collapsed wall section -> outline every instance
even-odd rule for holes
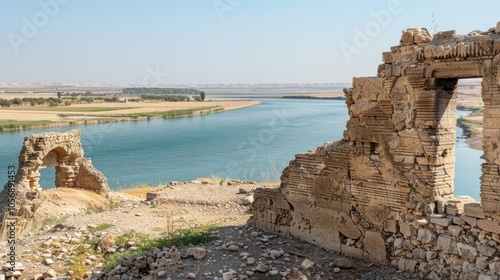
[[[260,189],[256,191],[253,217],[249,222],[263,229],[279,233],[290,234],[340,253],[382,264],[391,263],[403,270],[414,271],[431,279],[485,275],[500,273],[499,250],[500,218],[497,214],[500,207],[499,139],[500,85],[500,28],[457,36],[454,31],[437,33],[433,38],[425,29],[410,28],[403,33],[400,44],[382,55],[384,63],[379,66],[376,77],[353,79],[353,88],[344,90],[350,118],[347,123],[343,139],[323,145],[310,152],[296,155],[282,174],[280,188],[274,190]],[[481,190],[482,205],[467,197],[454,197],[456,101],[456,90],[458,79],[483,77],[482,94],[485,106],[483,156],[486,162],[482,167]]]

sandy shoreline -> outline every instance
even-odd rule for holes
[[[47,121],[45,124],[30,124],[10,130],[42,128],[46,127],[94,124],[105,122],[112,122],[138,120],[148,119],[162,116],[149,116],[129,117],[123,115],[134,114],[152,114],[156,112],[164,112],[176,110],[197,110],[189,114],[182,114],[175,117],[179,117],[213,113],[239,109],[257,105],[262,102],[254,100],[243,100],[241,101],[217,101],[195,102],[138,102],[75,104],[68,106],[61,105],[57,107],[39,106],[32,107],[28,106],[13,107],[0,109],[0,122],[24,122]],[[3,129],[6,131],[10,129]]]

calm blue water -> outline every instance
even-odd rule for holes
[[[457,138],[462,135],[463,130],[457,126],[456,131],[457,139],[456,146],[456,151],[455,180],[454,180],[455,188],[454,195],[464,195],[470,196],[480,202],[480,187],[481,165],[485,161],[480,158],[484,153],[480,150],[471,149],[465,141],[466,140]],[[468,115],[472,112],[470,111],[457,110],[457,117]]]
[[[200,177],[239,178],[260,181],[278,180],[282,170],[297,153],[307,151],[325,143],[341,138],[348,116],[345,101],[323,100],[263,99],[262,105],[210,115],[173,119],[156,119],[148,121],[115,123],[74,127],[67,127],[4,133],[0,133],[0,162],[4,166],[13,164],[17,166],[17,159],[25,135],[47,131],[66,131],[79,128],[82,132],[82,142],[86,157],[91,158],[94,165],[106,175],[111,188],[128,187],[139,184],[155,185],[172,181],[185,181]],[[457,158],[455,195],[469,195],[479,199],[480,156],[482,152],[470,149],[461,139],[457,144]],[[42,169],[40,182],[44,188],[54,187],[54,168]]]

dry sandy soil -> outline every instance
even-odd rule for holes
[[[139,113],[163,111],[204,107],[221,106],[226,110],[232,110],[260,104],[260,101],[249,101],[243,100],[241,101],[230,101],[180,102],[139,102],[117,103],[102,103],[80,104],[73,104],[69,106],[61,105],[57,107],[39,106],[28,106],[4,108],[0,108],[0,120],[20,120],[27,121],[46,120],[58,122],[62,120],[59,114],[83,114],[94,117],[99,117],[135,113]],[[101,108],[105,109],[109,108],[114,109],[111,111],[89,112],[82,112],[80,108]],[[81,116],[65,117],[64,120],[81,119]],[[4,98],[1,93],[0,98]]]
[[[457,107],[460,107],[470,109],[482,108],[484,104],[482,100],[481,93],[481,83],[471,83],[469,84],[459,84],[457,91],[458,92],[457,99]]]
[[[289,236],[279,236],[264,232],[246,225],[247,220],[251,217],[252,192],[258,187],[271,187],[261,184],[255,184],[248,182],[235,181],[221,185],[214,179],[198,179],[193,181],[168,185],[154,189],[156,196],[154,202],[144,201],[145,190],[132,190],[127,193],[141,194],[142,199],[118,192],[108,194],[112,204],[107,206],[107,210],[96,213],[81,207],[85,204],[92,209],[103,207],[102,202],[96,202],[87,193],[76,190],[58,189],[46,191],[51,198],[43,208],[51,210],[50,214],[59,218],[49,218],[47,223],[18,241],[18,258],[26,268],[19,279],[31,279],[53,269],[60,279],[68,279],[71,275],[71,259],[79,255],[79,246],[90,239],[101,238],[108,233],[118,236],[132,232],[160,236],[173,225],[177,228],[189,228],[210,225],[217,225],[218,229],[216,240],[200,245],[208,253],[204,259],[183,258],[180,264],[166,274],[173,279],[186,279],[189,273],[196,275],[196,279],[221,279],[223,273],[233,271],[237,280],[246,275],[247,279],[416,279],[411,274],[399,272],[392,268],[378,267],[360,260],[344,258],[335,253],[315,246]],[[103,271],[104,260],[102,252],[95,252],[91,254],[85,253],[83,257],[88,264],[85,268],[91,278]],[[110,228],[103,231],[90,232],[91,228],[102,224],[111,224]],[[334,270],[337,261],[347,262],[349,267]],[[305,259],[312,261],[313,265],[306,269],[300,268]],[[272,257],[268,254],[271,250],[283,252],[278,256]],[[267,272],[259,272],[257,268],[259,264],[268,268]],[[250,257],[255,258],[255,264],[249,264],[246,259]],[[236,245],[236,250],[229,250],[224,246]],[[2,250],[6,249],[6,242],[0,242]],[[181,253],[185,254],[185,248],[177,248]],[[53,260],[53,264],[47,264],[46,258]],[[2,256],[2,265],[6,257]]]
[[[308,94],[304,94],[306,95],[318,98],[335,98],[344,97],[345,95],[343,91],[331,91],[327,92],[315,93]]]

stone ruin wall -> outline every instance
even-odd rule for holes
[[[400,44],[382,55],[383,63],[378,68],[377,77],[353,78],[353,88],[344,90],[349,117],[343,139],[323,145],[308,153],[298,154],[283,172],[281,187],[276,189],[258,189],[255,195],[254,214],[249,223],[272,232],[292,235],[342,254],[381,264],[392,264],[402,270],[411,271],[430,279],[497,279],[500,272],[500,161],[498,145],[500,140],[500,24],[486,32],[474,31],[467,35],[457,35],[454,31],[440,32],[433,37],[424,29],[411,28],[403,32]],[[480,204],[468,197],[453,197],[454,177],[456,109],[456,87],[459,78],[482,78],[482,97],[484,104],[483,139],[484,163],[482,167]]]
[[[36,221],[36,210],[43,201],[43,191],[39,184],[40,175],[39,170],[43,168],[55,167],[55,188],[72,188],[83,189],[103,194],[109,191],[106,177],[92,165],[91,160],[83,157],[84,153],[81,142],[80,130],[73,130],[65,133],[53,133],[31,134],[25,137],[19,158],[19,165],[16,170],[16,176],[13,185],[15,190],[17,219],[16,224],[17,236],[28,230],[35,224],[43,221]],[[8,197],[8,183],[0,194],[0,229],[0,240],[5,239],[7,222],[6,217],[10,215],[7,211]]]

